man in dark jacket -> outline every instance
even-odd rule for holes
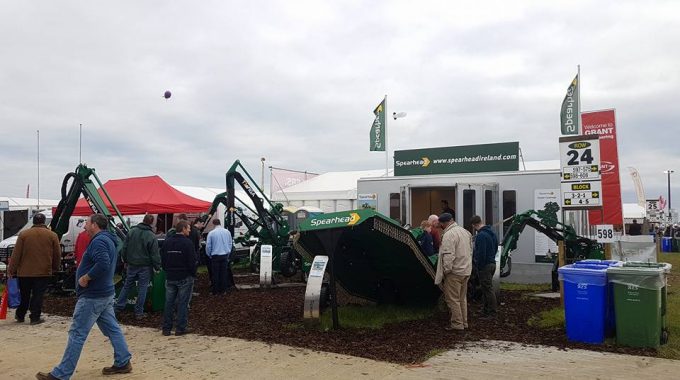
[[[144,216],[143,222],[131,228],[125,240],[121,254],[123,262],[127,264],[127,270],[124,284],[121,290],[115,305],[116,311],[121,311],[125,308],[129,291],[137,280],[137,288],[138,294],[134,310],[136,319],[142,319],[144,316],[144,306],[152,271],[159,271],[161,262],[159,253],[158,242],[155,235],[152,230],[151,225],[154,221],[154,215],[148,214]]]
[[[189,237],[191,229],[187,221],[180,220],[175,227],[176,232],[164,242],[161,254],[162,266],[166,273],[166,296],[163,323],[163,335],[167,336],[171,334],[175,312],[177,308],[177,319],[175,335],[183,335],[187,333],[188,316],[188,306],[191,296],[196,275],[196,255],[194,247]]]
[[[495,233],[490,226],[483,224],[480,216],[476,215],[471,218],[470,222],[472,226],[477,232],[473,252],[473,261],[478,273],[480,281],[484,303],[483,310],[483,315],[495,315],[497,308],[497,302],[492,283],[493,278],[496,268],[496,263],[495,259],[498,247],[498,239]]]
[[[44,214],[38,213],[33,216],[33,226],[19,234],[11,259],[8,272],[10,276],[14,276],[18,278],[21,296],[21,302],[16,311],[15,318],[17,322],[24,323],[26,312],[30,309],[30,325],[42,323],[41,313],[43,298],[50,276],[59,269],[61,258],[61,252],[59,240],[56,234],[47,228],[45,224],[46,218]]]
[[[95,322],[102,332],[109,340],[114,350],[114,361],[113,366],[103,368],[102,374],[109,375],[127,373],[133,371],[130,362],[131,356],[125,338],[113,311],[114,297],[113,277],[117,260],[116,239],[114,235],[107,230],[108,221],[106,217],[100,214],[94,214],[87,219],[85,227],[92,239],[77,270],[76,276],[78,280],[76,291],[78,297],[68,335],[68,342],[61,362],[49,373],[39,372],[35,377],[40,380],[70,379],[74,372],[86,339]]]
[[[641,235],[642,229],[642,225],[638,224],[637,220],[635,219],[633,219],[632,223],[629,228],[629,232],[628,234],[633,236],[640,235]]]

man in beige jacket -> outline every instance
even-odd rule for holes
[[[450,213],[443,213],[438,219],[443,230],[442,241],[439,251],[435,282],[442,289],[446,303],[451,313],[450,325],[444,328],[448,330],[461,331],[468,327],[467,316],[467,285],[472,269],[472,236],[467,230],[457,224]]]
[[[41,315],[43,296],[48,285],[49,278],[59,269],[61,260],[61,252],[59,239],[55,233],[47,228],[45,214],[38,213],[33,216],[33,226],[19,234],[11,259],[8,271],[10,275],[18,278],[21,297],[21,302],[15,313],[15,319],[19,322],[24,322],[26,312],[30,309],[30,321],[32,325],[44,322]]]

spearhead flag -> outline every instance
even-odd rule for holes
[[[579,77],[578,73],[569,86],[561,107],[560,120],[561,118],[561,131],[562,135],[576,135],[580,134],[580,130],[579,103],[579,92],[578,88],[579,84]]]
[[[374,112],[375,117],[374,121],[370,130],[370,151],[385,151],[385,98],[375,109]]]

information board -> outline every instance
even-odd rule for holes
[[[584,136],[560,137],[561,185],[562,202],[560,206],[566,209],[589,209],[602,207],[602,191],[599,135],[588,135]]]

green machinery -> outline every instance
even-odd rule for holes
[[[436,303],[442,293],[434,283],[435,266],[421,250],[414,236],[391,219],[370,209],[352,211],[323,214],[306,220],[300,224],[300,233],[294,244],[296,251],[310,258],[320,254],[329,256],[329,271],[346,292],[351,295],[382,304],[390,304],[430,306]]]
[[[564,241],[566,265],[582,259],[604,259],[604,251],[602,245],[591,239],[577,235],[574,228],[558,221],[557,213],[560,209],[557,203],[549,202],[542,211],[529,210],[511,217],[511,224],[504,236],[500,261],[501,271],[500,277],[508,277],[511,272],[511,254],[517,247],[517,241],[526,226],[530,226],[542,233],[555,242]],[[558,258],[556,254],[553,258],[552,284],[553,290],[559,289],[559,284],[557,272],[558,264]]]
[[[205,222],[209,221],[217,211],[218,206],[222,204],[226,206],[226,212],[224,218],[224,224],[233,236],[237,227],[242,223],[247,229],[246,234],[234,238],[234,243],[240,243],[245,246],[255,246],[250,259],[251,269],[255,272],[259,272],[260,250],[262,245],[271,245],[273,249],[273,269],[288,277],[294,276],[300,270],[304,269],[308,270],[311,263],[305,263],[301,256],[292,247],[292,242],[287,218],[282,215],[283,204],[271,202],[240,162],[236,160],[226,174],[226,187],[227,191],[216,196],[207,215],[200,218]],[[245,202],[236,196],[235,188],[237,182],[254,205],[254,210]],[[244,207],[251,212],[252,217],[245,213]],[[235,205],[238,200],[240,205]]]
[[[106,191],[96,174],[94,168],[89,168],[83,164],[79,164],[74,172],[67,173],[62,183],[60,200],[53,215],[50,225],[51,230],[55,232],[60,239],[69,230],[69,220],[81,195],[87,202],[93,213],[103,214],[109,221],[109,230],[113,233],[123,242],[129,230],[128,224]],[[49,285],[52,291],[66,291],[73,290],[75,283],[75,266],[73,260],[62,260],[62,269],[55,274],[54,281]],[[102,198],[91,178],[95,180],[108,202],[109,207]],[[115,211],[116,220],[110,211],[109,206]],[[119,250],[123,244],[118,244]]]

